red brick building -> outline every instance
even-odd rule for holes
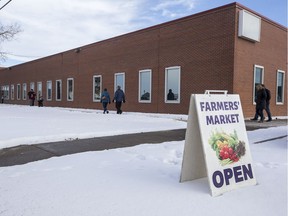
[[[202,93],[206,90],[228,90],[228,94],[239,94],[240,96],[245,117],[252,117],[255,111],[254,94],[256,83],[264,83],[271,91],[272,98],[270,106],[273,116],[287,116],[287,75],[287,28],[276,23],[237,3],[233,3],[221,7],[130,33],[29,62],[0,70],[0,84],[2,92],[5,96],[5,102],[15,104],[29,104],[27,93],[31,88],[44,97],[44,106],[51,106],[102,109],[100,101],[100,94],[106,87],[112,96],[117,85],[121,86],[126,95],[126,102],[123,107],[123,111],[188,114],[190,95]],[[166,99],[170,88],[174,93],[174,99]],[[114,109],[112,103],[109,108]]]

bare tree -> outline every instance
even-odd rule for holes
[[[22,31],[20,27],[17,23],[5,26],[0,23],[0,61],[4,61],[7,57],[7,53],[1,51],[1,44],[6,41],[10,41],[14,39],[16,34]]]

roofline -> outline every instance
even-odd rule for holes
[[[284,30],[284,31],[288,31],[286,27],[268,18],[254,11],[247,7],[242,5],[237,2],[233,2],[225,5],[214,8],[183,17],[173,20],[158,24],[141,29],[123,34],[109,38],[98,41],[85,45],[67,50],[40,58],[34,60],[9,67],[10,68],[19,66],[24,64],[37,62],[42,60],[48,58],[70,52],[78,52],[79,48],[81,50],[83,49],[90,48],[97,45],[97,44],[112,40],[116,40],[120,38],[128,36],[132,34],[136,34],[140,33],[144,31],[149,31],[166,26],[180,22],[190,19],[192,19],[209,13],[216,12],[223,9],[227,9],[233,7],[246,10],[249,11],[262,18],[271,24],[276,26]]]
[[[286,31],[287,31],[287,27],[284,27],[286,26],[280,24],[265,16],[245,6],[237,2],[234,3],[236,3],[236,7],[239,8],[249,11],[265,20],[271,24],[280,28]]]
[[[134,31],[126,33],[109,38],[98,41],[88,44],[79,47],[75,47],[65,51],[60,52],[46,56],[33,60],[15,65],[10,67],[10,68],[20,66],[24,64],[37,62],[47,58],[50,58],[54,56],[61,55],[65,53],[73,52],[80,49],[80,50],[92,47],[97,45],[97,44],[112,40],[116,40],[119,38],[128,36],[132,34],[137,34],[146,31],[155,30],[153,29],[161,28],[161,26],[165,26],[173,24],[177,22],[181,22],[185,20],[195,18],[199,16],[201,16],[214,11],[218,11],[221,9],[225,9],[230,7],[234,5],[236,5],[235,1],[234,3],[230,3],[225,5],[214,8],[200,12],[190,15],[186,16],[173,20],[158,24],[144,28]]]

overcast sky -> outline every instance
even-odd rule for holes
[[[130,32],[148,27],[193,14],[234,2],[227,0],[59,0],[55,1],[43,0],[13,0],[6,6],[0,10],[0,21],[2,25],[17,23],[21,26],[22,32],[18,34],[15,40],[7,42],[1,44],[0,50],[11,54],[5,62],[0,62],[0,66],[11,66],[68,50]],[[239,3],[265,16],[282,25],[287,26],[287,0],[238,0]],[[0,0],[0,7],[1,7],[10,0]]]

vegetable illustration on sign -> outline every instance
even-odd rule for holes
[[[235,129],[233,134],[227,134],[226,132],[215,130],[217,131],[214,131],[209,139],[209,143],[214,151],[216,151],[216,155],[219,160],[220,164],[223,166],[237,162],[238,162],[241,157],[245,155],[246,150],[245,146],[245,142],[238,139],[237,132],[236,133]]]

